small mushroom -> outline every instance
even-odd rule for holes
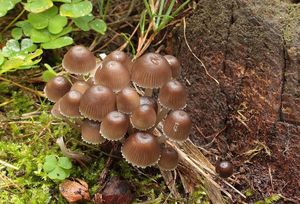
[[[68,51],[64,56],[62,63],[63,68],[70,73],[75,74],[84,74],[88,73],[96,68],[96,58],[91,51],[87,48],[81,45],[78,45],[74,46],[70,49]]]
[[[192,127],[192,122],[188,114],[184,111],[180,110],[175,110],[177,111],[172,111],[166,118],[163,124],[163,131],[166,136],[170,139],[174,141],[181,142],[185,141],[188,137]]]
[[[233,164],[229,161],[219,161],[218,163],[217,161],[216,167],[216,171],[220,176],[221,177],[225,178],[230,177],[233,173]]]
[[[161,152],[161,156],[158,162],[158,166],[163,170],[169,170],[167,171],[174,170],[177,166],[179,161],[179,157],[177,152],[174,148],[170,147],[163,147]]]
[[[166,59],[162,56],[158,54],[154,53],[147,53],[142,56],[136,60],[133,64],[132,71],[132,81],[136,83],[139,86],[146,89],[145,91],[145,95],[147,96],[151,96],[153,88],[160,88],[170,80],[172,75],[171,67],[170,66]]]
[[[161,121],[169,111],[170,110],[175,110],[184,108],[186,106],[187,94],[185,88],[181,83],[176,80],[172,80],[167,83],[160,89],[158,97],[159,104],[163,107],[162,108],[158,114],[157,123]]]
[[[143,132],[137,132],[137,133],[130,135],[124,143],[121,150],[123,156],[126,160],[128,162],[135,166],[144,168],[156,164],[160,157],[160,146],[156,137],[149,133]]]
[[[153,107],[157,114],[158,110],[158,105],[155,99],[152,98],[148,96],[141,96],[140,99],[140,105],[149,105]]]
[[[80,126],[81,130],[81,134],[82,140],[86,142],[86,143],[93,144],[101,144],[105,142],[106,141],[105,138],[102,137],[99,132],[100,130],[100,123],[95,121],[87,120],[89,119],[84,119]]]
[[[95,85],[86,90],[82,97],[79,108],[80,113],[85,117],[92,120],[100,121],[110,112],[115,110],[116,98],[112,90],[106,87],[98,85]]]
[[[109,61],[116,61],[120,63],[124,66],[126,67],[130,74],[131,72],[132,66],[132,62],[130,58],[126,53],[122,51],[117,50],[112,52],[104,59],[103,64],[104,64]]]
[[[85,81],[77,81],[72,85],[71,90],[74,90],[80,92],[82,94],[84,94],[87,89],[90,88],[91,85],[87,82]]]
[[[71,87],[71,84],[65,77],[61,76],[57,76],[48,81],[44,89],[44,92],[46,96],[50,101],[55,102],[57,101],[69,91]]]
[[[166,60],[167,60],[171,67],[172,73],[172,78],[174,79],[179,77],[180,76],[181,68],[180,62],[179,62],[177,58],[171,55],[166,55],[164,56]]]
[[[153,107],[149,105],[141,105],[135,109],[130,117],[130,121],[133,127],[140,130],[147,130],[151,128],[155,125],[156,119],[156,113]]]
[[[106,115],[103,120],[100,127],[100,132],[102,136],[108,140],[110,140],[114,141],[122,139],[125,135],[128,129],[129,125],[129,121],[128,116],[127,116],[124,114],[117,111],[113,111]]]
[[[59,101],[60,101],[59,104],[60,113],[65,116],[68,117],[80,117],[81,115],[79,111],[79,107],[81,98],[82,98],[82,94],[80,92],[73,90],[74,91],[70,91],[63,96]]]
[[[112,89],[114,92],[118,92],[129,85],[130,81],[130,75],[128,70],[120,63],[116,61],[110,61],[104,64],[103,64],[102,68],[98,68],[96,72],[94,77],[95,79],[95,83],[101,85],[105,86]]]
[[[53,106],[50,112],[51,112],[51,113],[54,117],[62,119],[60,118],[64,118],[65,117],[61,114],[59,106],[61,105],[59,104],[61,99],[59,99]]]
[[[117,107],[118,111],[119,111],[126,114],[131,114],[135,108],[136,109],[140,104],[140,98],[137,92],[133,89],[129,87],[127,87],[125,88],[117,94],[116,99],[117,103]]]

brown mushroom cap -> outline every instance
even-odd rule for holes
[[[112,52],[104,59],[103,64],[104,64],[109,61],[116,61],[120,63],[124,66],[126,67],[130,74],[131,72],[132,66],[132,62],[130,57],[124,52],[122,51],[117,50]]]
[[[77,81],[72,85],[71,90],[74,90],[80,92],[82,94],[86,93],[84,92],[92,85],[89,85],[89,83],[85,81]]]
[[[160,154],[160,146],[156,137],[149,133],[143,132],[137,132],[137,133],[130,135],[123,145],[121,151],[124,158],[130,163],[135,166],[144,168],[145,167],[153,165],[159,160]]]
[[[59,99],[53,106],[50,112],[51,112],[52,115],[57,118],[63,118],[65,117],[61,114],[60,110],[60,106],[59,108],[60,104],[59,104],[61,99]]]
[[[192,122],[188,114],[185,112],[181,110],[175,110],[177,111],[172,111],[166,118],[163,124],[163,131],[165,135],[173,141],[182,142],[187,139],[191,130],[192,126]]]
[[[177,152],[174,148],[170,147],[163,147],[161,152],[161,156],[158,162],[158,166],[163,170],[174,170],[177,166],[179,161],[179,157]]]
[[[130,75],[128,70],[120,63],[116,61],[109,61],[105,63],[104,63],[102,67],[98,68],[95,74],[95,83],[101,85],[105,86],[112,89],[114,92],[118,92],[124,88],[127,87],[130,81]]]
[[[76,45],[69,49],[69,50],[64,56],[62,63],[63,68],[70,73],[77,74],[84,74],[89,72],[96,68],[96,58],[91,51],[87,48],[81,45]]]
[[[95,85],[86,90],[86,91],[83,95],[80,103],[79,110],[83,116],[89,119],[94,120],[101,121],[106,115],[107,114],[112,111],[115,110],[116,98],[113,92],[108,88],[103,86],[97,85]]]
[[[113,111],[108,114],[103,118],[100,128],[100,132],[103,137],[109,140],[113,140],[113,141],[122,139],[125,135],[128,129],[129,125],[129,120],[128,116],[124,114],[117,111]]]
[[[44,92],[46,96],[50,101],[55,102],[57,101],[70,90],[71,86],[71,84],[65,77],[61,76],[57,76],[48,81],[44,89]]]
[[[181,68],[180,62],[179,62],[177,58],[171,55],[166,55],[164,56],[166,60],[167,60],[171,67],[172,73],[172,78],[174,78],[174,79],[179,77],[180,76]]]
[[[185,107],[186,106],[187,94],[185,88],[181,83],[176,80],[172,80],[167,83],[160,89],[159,93],[158,100],[161,105],[167,109],[173,109],[171,110],[181,109]]]
[[[140,99],[140,105],[149,105],[153,107],[157,114],[158,109],[158,105],[156,101],[156,100],[151,97],[147,96],[141,96]]]
[[[129,87],[127,87],[125,88],[117,94],[116,101],[117,99],[117,109],[121,112],[127,114],[131,114],[135,108],[136,109],[140,104],[140,98],[137,92],[133,89]]]
[[[76,91],[72,90],[74,91],[70,91],[63,96],[59,101],[59,107],[61,114],[67,117],[80,117],[81,115],[79,111],[79,106],[82,95],[80,92]]]
[[[155,125],[156,119],[156,113],[152,106],[148,105],[141,105],[135,109],[130,117],[130,121],[133,127],[140,130],[146,130],[151,128]]]
[[[154,53],[147,53],[142,56],[136,60],[133,64],[132,71],[132,81],[136,83],[139,86],[145,88],[159,88],[161,87],[171,79],[172,73],[170,65],[164,57],[158,54]]]
[[[100,130],[100,123],[98,122],[93,121],[86,119],[81,123],[81,136],[83,140],[84,141],[91,144],[101,144],[105,142],[105,138],[102,137],[99,132]]]

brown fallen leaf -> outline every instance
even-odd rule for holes
[[[65,180],[64,182],[59,185],[59,189],[62,195],[69,203],[81,201],[86,200],[86,201],[90,200],[90,196],[88,190],[88,185],[85,181],[78,179],[74,179],[74,181],[69,180]]]

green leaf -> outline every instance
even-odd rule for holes
[[[85,31],[89,31],[90,29],[89,25],[88,24],[92,19],[93,21],[94,16],[90,15],[88,15],[81,17],[77,18],[73,18],[73,20],[76,26],[80,28],[81,30]]]
[[[14,39],[18,40],[22,37],[23,33],[22,32],[22,28],[14,28],[13,30],[12,28],[11,34]]]
[[[61,37],[54,40],[52,40],[49,42],[41,44],[41,47],[44,49],[55,49],[63,47],[69,45],[73,43],[73,39],[71,37],[65,36],[63,37]]]
[[[57,165],[57,159],[55,155],[48,155],[47,157],[46,155],[44,166],[43,164],[43,168],[45,172],[49,172],[55,169]]]
[[[60,157],[58,161],[58,165],[64,169],[70,169],[72,168],[72,164],[69,158],[67,157]]]
[[[70,3],[73,1],[69,0],[52,0],[53,2],[57,2]]]
[[[27,54],[24,60],[27,61],[31,60],[39,56],[43,53],[43,50],[42,49],[38,49],[33,53]]]
[[[0,7],[0,17],[2,17],[6,15],[7,14],[7,10],[4,8]]]
[[[29,13],[28,18],[28,23],[29,21],[31,25],[36,29],[42,29],[47,27],[48,25],[48,18],[45,18],[43,14],[41,13],[36,13],[38,14],[33,13]]]
[[[70,26],[66,27],[59,33],[55,35],[52,35],[51,39],[53,40],[63,36],[71,32],[72,32],[72,28],[73,27]]]
[[[67,24],[67,18],[64,16],[56,15],[55,17],[49,20],[49,24],[48,28],[49,32],[53,34],[57,34],[60,33]]]
[[[10,59],[4,62],[4,63],[1,68],[0,73],[1,74],[12,70],[22,66],[24,63],[23,59],[15,58],[11,58],[13,59]]]
[[[93,7],[91,2],[89,1],[82,1],[82,2],[66,4],[63,4],[60,8],[60,15],[62,16],[66,16],[74,18],[76,18],[80,17],[85,16],[91,13]]]
[[[48,173],[48,177],[51,179],[56,180],[63,180],[68,176],[64,169],[63,169],[58,166],[56,166],[55,169]]]
[[[31,31],[33,28],[31,24],[26,20],[27,21],[20,21],[16,23],[16,26],[21,27],[23,29],[23,33],[27,36],[30,36]]]
[[[12,40],[8,40],[6,44],[6,47],[10,50],[14,52],[19,52],[20,50],[20,45],[18,41],[14,39],[10,39]]]
[[[50,41],[51,40],[50,36],[52,35],[47,31],[49,30],[43,29],[45,30],[40,30],[32,29],[31,32],[30,36],[31,40],[35,43],[42,43]]]
[[[104,34],[107,28],[107,26],[105,22],[103,20],[99,19],[94,19],[96,20],[91,21],[89,24],[92,29],[99,33]]]
[[[24,4],[24,8],[28,11],[34,13],[39,13],[44,11],[52,7],[53,6],[53,2],[50,0],[32,0]]]
[[[0,52],[0,65],[2,65],[5,59],[1,51]]]
[[[5,0],[0,0],[0,6],[1,4],[0,11],[0,17],[5,16],[8,10],[11,10],[15,5],[15,4],[19,2],[20,1]]]
[[[42,80],[45,82],[47,82],[56,76],[57,74],[52,68],[50,65],[46,64],[44,64],[47,69],[47,70],[43,72],[42,76]]]
[[[34,44],[33,43],[31,39],[27,38],[26,38],[22,40],[21,43],[21,51],[30,52],[34,52],[32,51],[36,50],[36,45]]]

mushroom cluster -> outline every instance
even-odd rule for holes
[[[98,60],[87,48],[81,45],[75,45],[64,56],[62,65],[67,74],[57,76],[47,82],[44,91],[48,99],[55,103],[51,111],[54,116],[61,118],[67,117],[79,119],[82,139],[86,142],[92,144],[101,144],[107,141],[118,141],[122,143],[121,152],[126,161],[137,167],[145,167],[157,164],[162,170],[173,170],[177,167],[179,156],[175,149],[168,145],[166,141],[183,142],[188,138],[192,125],[189,115],[183,110],[186,106],[187,94],[184,86],[177,79],[180,74],[181,65],[174,56],[169,55],[163,56],[156,53],[147,53],[133,61],[124,51],[115,51],[111,53],[102,61]],[[155,135],[155,129],[159,124],[163,134]]]

